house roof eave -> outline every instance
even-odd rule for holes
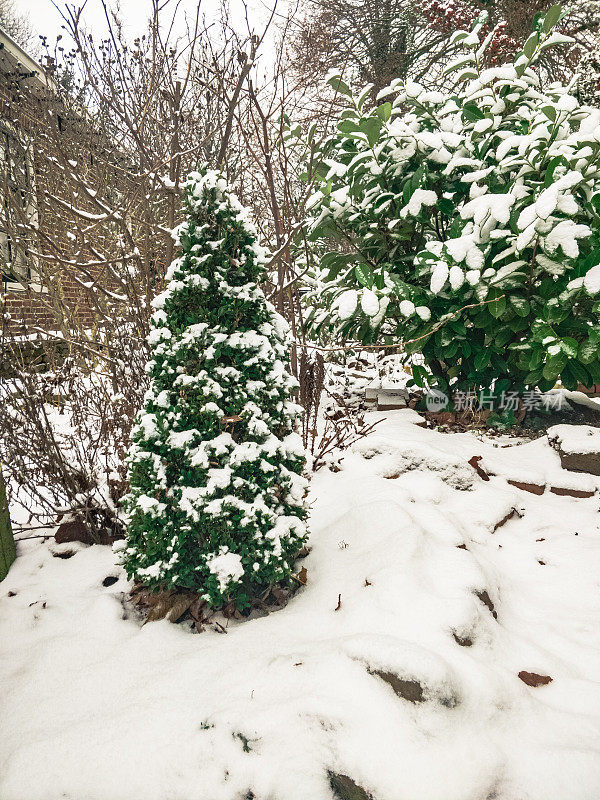
[[[54,80],[47,75],[43,67],[31,56],[4,30],[0,27],[0,50],[4,50],[23,68],[23,72],[29,77],[39,82],[45,89],[54,90]]]

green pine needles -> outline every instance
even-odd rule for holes
[[[294,558],[306,538],[306,481],[302,474],[305,453],[295,427],[303,409],[289,398],[298,382],[285,370],[287,326],[257,287],[264,273],[264,256],[246,212],[219,173],[207,169],[190,174],[185,187],[188,219],[174,231],[182,253],[167,270],[167,289],[153,301],[152,330],[148,339],[153,353],[147,367],[152,382],[136,422],[129,459],[130,494],[123,501],[128,519],[127,539],[121,544],[120,557],[129,577],[155,588],[181,587],[200,591],[213,607],[233,600],[240,610],[248,606],[249,600],[268,585],[290,579]]]

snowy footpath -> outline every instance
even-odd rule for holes
[[[414,411],[391,411],[373,433],[343,457],[339,473],[322,469],[313,480],[312,549],[305,561],[309,581],[283,610],[250,621],[229,623],[227,632],[190,633],[188,624],[157,622],[142,627],[123,599],[129,585],[108,547],[77,547],[71,558],[57,557],[66,547],[34,540],[19,544],[19,557],[0,587],[0,800],[330,800],[335,797],[382,800],[598,800],[600,791],[600,494],[577,499],[563,492],[594,492],[600,478],[566,471],[545,437],[529,443],[423,429]],[[545,486],[543,495],[524,490],[508,482]],[[479,471],[467,463],[475,455]],[[105,587],[109,575],[119,579]]]

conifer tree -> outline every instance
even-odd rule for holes
[[[148,340],[153,352],[147,368],[152,382],[135,425],[129,460],[130,492],[124,504],[128,519],[127,537],[121,546],[120,559],[130,577],[155,588],[183,587],[200,591],[213,607],[234,600],[239,609],[246,607],[250,598],[268,585],[289,579],[295,555],[306,539],[306,480],[301,476],[305,455],[295,425],[303,409],[289,398],[297,382],[285,369],[287,325],[265,298],[257,283],[263,278],[265,258],[247,213],[218,172],[206,169],[191,174],[186,184],[187,220],[173,232],[182,254],[168,268],[166,289],[153,302],[152,329]]]

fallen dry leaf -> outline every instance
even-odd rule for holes
[[[545,484],[541,485],[530,483],[517,481],[512,479],[508,479],[507,482],[511,485],[517,488],[522,490],[536,495],[540,495],[544,494],[545,488]]]
[[[271,593],[278,605],[282,607],[286,605],[290,597],[290,592],[278,586],[272,586]]]
[[[529,686],[536,688],[540,686],[549,684],[553,680],[550,676],[546,676],[535,673],[524,671],[520,671],[517,676],[525,683]]]
[[[425,698],[422,685],[418,681],[400,678],[392,672],[380,670],[373,670],[369,668],[368,671],[371,675],[377,676],[391,686],[396,695],[412,703],[424,702]]]
[[[576,498],[588,498],[594,496],[596,490],[592,491],[579,490],[561,487],[551,487],[550,490],[553,493],[560,496],[568,496]]]
[[[224,425],[233,424],[237,422],[242,421],[242,417],[238,415],[234,415],[230,416],[225,416],[220,419],[221,424]]]
[[[479,592],[475,592],[475,594],[479,599],[488,609],[491,613],[494,619],[497,619],[497,612],[496,612],[492,601],[487,590]]]
[[[171,622],[177,622],[190,607],[196,598],[195,594],[191,592],[167,592],[155,595],[156,600],[153,604],[145,622],[158,621],[166,618]]]
[[[473,467],[479,476],[482,480],[487,481],[491,480],[488,474],[478,463],[482,460],[482,456],[475,455],[468,460],[469,465]]]
[[[495,533],[498,529],[504,525],[511,519],[516,516],[520,518],[523,516],[517,509],[513,507],[501,520],[494,525],[492,532]]]

